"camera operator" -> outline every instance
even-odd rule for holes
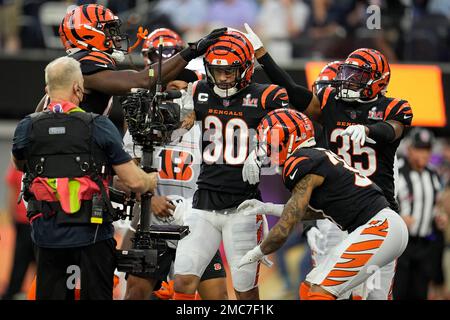
[[[50,103],[46,111],[32,114],[26,117],[18,124],[14,136],[12,151],[12,158],[18,169],[25,172],[23,195],[28,204],[27,213],[32,229],[32,238],[37,247],[37,272],[36,295],[37,300],[50,299],[74,299],[75,278],[80,277],[80,299],[112,299],[114,269],[116,265],[113,233],[111,204],[106,189],[113,169],[127,187],[136,192],[153,191],[156,185],[156,173],[147,174],[137,167],[123,148],[120,134],[108,118],[87,112],[77,106],[83,99],[84,83],[79,62],[69,57],[61,57],[48,64],[45,70],[46,91],[50,98]]]
[[[201,155],[200,148],[201,134],[199,126],[195,126],[178,141],[170,143],[162,147],[157,147],[153,155],[153,163],[158,164],[158,181],[156,193],[151,200],[151,208],[152,212],[151,223],[157,225],[165,224],[184,225],[184,213],[190,210],[193,195],[196,189],[196,181],[200,171]],[[152,291],[159,288],[159,282],[167,280],[175,257],[177,241],[167,241],[168,249],[164,254],[158,257],[158,263],[159,269],[152,274],[147,276],[128,274],[125,299],[136,300],[145,300],[151,297]],[[158,58],[158,43],[161,36],[163,39],[163,60],[168,59],[182,50],[185,44],[179,35],[170,29],[162,28],[154,30],[147,38],[142,49],[142,54],[147,67],[157,62]],[[199,293],[202,299],[210,300],[227,299],[226,275],[219,250],[210,263],[203,274],[199,288]],[[182,99],[173,100],[181,105],[182,113],[184,109],[192,110],[193,104],[189,107],[189,97],[188,83],[203,78],[194,64],[189,66],[172,81],[167,84],[167,89],[184,90]],[[125,149],[134,157],[141,158],[140,150],[134,147],[131,135],[128,130],[124,137]],[[159,299],[170,299],[173,288],[173,282],[163,283],[162,289],[154,293]],[[132,225],[125,239],[129,239],[133,234],[138,222],[140,208],[136,205]]]

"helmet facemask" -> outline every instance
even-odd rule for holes
[[[214,92],[218,95],[223,98],[231,97],[237,93],[243,88],[242,84],[242,80],[245,76],[246,69],[242,72],[243,67],[241,64],[227,65],[222,65],[220,61],[215,61],[211,64],[205,60],[204,62],[208,81],[214,86]]]
[[[342,64],[339,68],[334,85],[336,86],[337,90],[337,96],[342,99],[346,101],[354,101],[362,99],[367,99],[370,94],[370,86],[374,83],[371,76],[372,70],[369,66],[368,68],[347,64]]]
[[[111,48],[112,52],[108,52],[113,56],[113,58],[122,56],[128,53],[129,47],[129,39],[127,35],[122,33],[120,29],[121,22],[118,18],[116,19],[98,23],[104,27],[102,29],[105,35],[105,44],[104,42],[105,47]]]

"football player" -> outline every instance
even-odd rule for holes
[[[286,90],[276,85],[263,85],[251,82],[254,69],[254,50],[247,38],[240,33],[229,31],[219,37],[219,41],[208,48],[204,57],[207,79],[195,83],[193,87],[194,111],[184,120],[184,127],[190,128],[196,120],[202,122],[203,136],[202,161],[201,170],[197,183],[198,189],[193,198],[193,209],[184,222],[190,227],[190,234],[179,242],[175,263],[175,290],[174,299],[193,299],[201,275],[223,240],[227,260],[230,266],[233,285],[238,299],[259,299],[258,284],[259,263],[255,263],[238,270],[237,264],[245,252],[260,242],[262,235],[263,217],[259,215],[255,217],[247,217],[240,215],[236,209],[246,199],[261,199],[258,187],[242,181],[242,167],[251,150],[252,144],[250,140],[261,119],[271,110],[286,107],[289,103]]]
[[[80,62],[84,78],[85,90],[84,98],[80,106],[83,110],[100,114],[107,114],[111,105],[111,96],[128,94],[131,88],[152,88],[156,83],[158,72],[156,63],[141,71],[129,70],[117,70],[117,63],[121,62],[128,51],[128,37],[120,32],[121,21],[112,11],[98,4],[85,4],[77,7],[66,14],[60,25],[59,34],[64,47],[69,55]],[[162,78],[165,83],[178,75],[183,70],[190,60],[202,55],[208,46],[217,41],[217,37],[223,33],[226,29],[217,29],[195,43],[191,43],[185,48],[165,61],[162,66]],[[45,96],[38,105],[37,111],[41,111],[45,105]],[[138,37],[145,37],[145,32],[138,33]]]
[[[262,243],[251,250],[241,259],[239,265],[243,267],[259,261],[282,246],[297,223],[306,220],[327,218],[349,234],[345,239],[332,248],[324,260],[313,268],[300,288],[301,300],[333,300],[351,290],[368,279],[371,275],[387,266],[402,254],[408,242],[408,233],[406,225],[399,215],[389,208],[389,203],[380,188],[331,151],[323,148],[314,148],[315,144],[313,125],[307,117],[299,112],[291,109],[273,111],[262,120],[259,130],[261,141],[266,144],[267,155],[273,163],[283,167],[283,182],[292,194],[286,205],[275,205],[259,204],[257,200],[251,200],[243,203],[238,209],[248,214],[254,214],[253,209],[274,212],[280,214],[280,219],[270,231],[268,236]]]
[[[312,254],[313,266],[320,264],[324,259],[329,250],[346,237],[346,233],[330,221],[326,219],[316,220],[312,225],[308,224],[304,227],[309,247],[310,246]],[[329,63],[322,69],[313,85],[312,91],[316,95],[323,90],[332,86],[336,77],[339,68],[343,61],[334,61]]]
[[[153,163],[158,164],[158,181],[156,193],[151,200],[151,207],[152,211],[151,224],[175,224],[184,225],[184,214],[191,209],[192,198],[196,188],[196,182],[200,171],[201,155],[200,149],[201,133],[200,127],[196,125],[187,133],[183,136],[181,141],[175,141],[162,147],[155,147]],[[158,288],[159,282],[166,281],[171,269],[175,256],[177,241],[166,241],[169,248],[164,254],[159,256],[159,267],[155,274],[143,276],[128,274],[125,299],[134,300],[145,300],[150,298],[153,290]],[[146,67],[157,62],[160,39],[162,37],[163,50],[162,55],[164,60],[169,59],[184,49],[185,44],[181,37],[174,31],[166,28],[159,28],[150,33],[145,40],[141,51]],[[205,300],[227,300],[226,274],[219,250],[218,250],[202,275],[199,290],[200,297]],[[196,71],[189,72],[189,64],[185,70],[172,81],[167,84],[167,88],[177,90],[187,90],[189,81],[195,81],[202,78],[202,74]],[[134,147],[131,135],[127,132],[124,137],[124,144],[127,151],[135,158],[141,158],[141,150]],[[154,293],[161,299],[171,299],[173,291],[173,280],[167,283],[163,283],[163,288]],[[134,234],[138,221],[135,219],[126,237],[127,240]],[[140,207],[136,205],[135,218],[139,218]],[[183,106],[187,99],[183,98],[176,101]]]
[[[385,97],[391,75],[389,63],[384,55],[374,49],[359,49],[351,53],[339,67],[336,77],[331,86],[315,93],[295,83],[291,77],[279,67],[265,50],[260,40],[247,24],[245,25],[248,37],[256,47],[256,57],[272,82],[286,87],[291,101],[298,111],[302,111],[313,120],[319,121],[323,127],[328,148],[344,160],[361,174],[368,177],[380,187],[389,203],[391,209],[398,212],[398,205],[395,199],[394,174],[395,155],[406,128],[410,127],[413,116],[412,109],[407,101],[401,99]],[[395,268],[395,261],[390,266],[390,272],[382,276],[381,290],[373,290],[371,299],[388,299],[390,296]],[[258,163],[249,163],[243,168],[244,175],[251,176],[251,181],[259,181]]]

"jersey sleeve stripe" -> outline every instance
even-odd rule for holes
[[[397,116],[403,109],[405,114],[412,113],[412,109],[411,111],[410,106],[408,102],[406,102],[402,104],[399,109],[396,113]],[[408,109],[409,107],[409,110],[404,110],[407,109]]]
[[[284,167],[284,171],[286,171],[289,166],[296,158],[295,157],[291,157],[289,158],[288,158],[286,162]]]
[[[400,101],[401,100],[397,98],[395,99],[390,103],[389,104],[386,109],[384,119],[385,121],[389,115],[391,111]]]
[[[93,61],[98,62],[102,64],[106,64],[107,62],[105,60],[95,57],[89,56],[87,56],[79,60],[82,61]]]
[[[103,53],[93,51],[93,52],[90,53],[90,56],[94,56],[98,58],[103,59],[109,63],[114,64],[115,64],[114,60],[112,59],[107,55]]]
[[[285,176],[288,176],[293,170],[300,162],[308,159],[308,157],[298,157],[300,158],[296,158],[289,167],[288,169],[287,167],[287,173],[286,171]]]
[[[333,89],[334,88],[327,87],[325,90],[323,97],[321,107],[321,111],[324,108],[327,103],[328,100],[331,93]]]
[[[283,100],[287,100],[287,93],[286,89],[282,88],[280,88],[275,95],[273,99],[274,101],[278,96],[282,95],[286,95],[285,96],[281,96],[280,99]]]
[[[278,87],[277,85],[269,85],[263,92],[261,100],[263,110],[264,108],[265,110],[266,100],[268,95]]]

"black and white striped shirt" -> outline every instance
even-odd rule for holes
[[[441,191],[441,185],[438,174],[432,169],[428,167],[421,172],[413,170],[405,158],[399,158],[398,201],[400,206],[400,214],[403,216],[413,216],[414,222],[409,230],[410,236],[424,238],[429,236],[432,232],[432,226],[435,215],[434,208],[438,193]]]

